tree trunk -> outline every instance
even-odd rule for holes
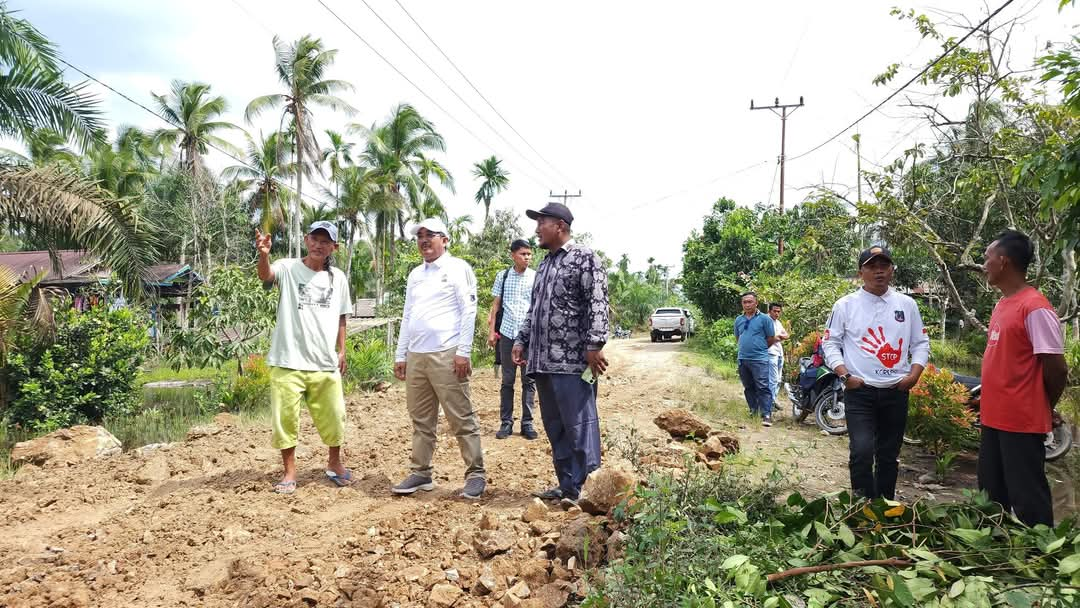
[[[298,119],[295,127],[296,131],[295,140],[297,164],[296,185],[296,195],[291,206],[290,231],[290,249],[291,257],[297,258],[301,257],[300,248],[301,221],[300,212],[300,208],[302,193],[303,153],[301,142],[302,131]]]

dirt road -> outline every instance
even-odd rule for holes
[[[442,434],[436,458],[437,490],[414,497],[393,497],[388,488],[407,473],[411,428],[406,415],[403,387],[350,397],[347,463],[361,479],[351,487],[338,489],[323,477],[326,453],[309,423],[303,430],[298,456],[301,472],[298,492],[290,497],[272,494],[269,487],[279,474],[278,454],[269,447],[270,432],[265,423],[249,421],[206,428],[183,442],[144,453],[138,451],[62,469],[24,467],[14,479],[0,483],[0,606],[40,607],[89,606],[423,606],[437,603],[431,590],[435,584],[468,589],[452,606],[495,606],[501,590],[520,578],[535,586],[558,578],[574,580],[537,550],[552,538],[546,526],[531,526],[520,520],[533,491],[553,485],[547,440],[493,439],[498,425],[498,382],[490,369],[477,372],[472,388],[482,423],[489,490],[483,499],[474,503],[458,497],[463,468],[454,438]],[[741,438],[744,462],[790,461],[813,456],[804,481],[811,492],[835,490],[846,478],[846,440],[820,437],[812,427],[796,427],[786,420],[769,430],[729,412],[742,396],[739,388],[686,363],[681,343],[616,340],[607,348],[612,366],[600,389],[601,424],[608,440],[636,427],[640,444],[659,451],[670,441],[651,421],[661,410],[711,402],[727,419],[713,421]],[[510,551],[483,560],[471,544],[482,519],[513,536]],[[497,589],[477,597],[477,580],[493,576]],[[553,510],[547,517],[556,531],[568,515]]]

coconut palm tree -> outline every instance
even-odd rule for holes
[[[328,139],[329,145],[323,148],[320,154],[320,162],[326,164],[330,170],[330,177],[333,182],[343,169],[353,164],[354,160],[352,155],[352,151],[355,146],[353,142],[348,142],[342,134],[333,130],[327,129],[325,133]]]
[[[248,143],[243,164],[225,168],[222,173],[222,178],[234,181],[234,186],[246,195],[248,212],[259,216],[262,231],[269,234],[275,232],[275,225],[284,233],[287,228],[288,211],[285,206],[292,197],[292,192],[282,184],[292,177],[296,169],[295,164],[291,160],[290,147],[283,134],[275,132],[266,137],[260,136],[258,141],[245,134]]]
[[[373,228],[380,220],[380,216],[392,218],[389,224],[392,231],[394,217],[401,206],[401,199],[392,192],[389,181],[384,174],[365,166],[352,166],[341,169],[335,182],[335,193],[324,188],[323,195],[332,200],[338,217],[344,223],[343,239],[346,244],[346,275],[351,276],[354,247],[358,240],[365,238],[374,260],[380,259]]]
[[[354,124],[349,126],[350,132],[360,132],[368,137],[362,157],[365,163],[389,177],[393,191],[404,198],[416,217],[424,204],[441,203],[429,180],[433,177],[449,190],[454,193],[454,183],[450,172],[440,163],[426,155],[431,152],[445,152],[445,140],[437,131],[434,125],[409,104],[399,104],[384,123],[369,128]],[[398,220],[399,236],[404,236],[405,214],[400,214]]]
[[[491,202],[495,195],[507,189],[509,185],[509,173],[500,166],[502,161],[493,156],[473,164],[473,176],[482,181],[474,197],[477,203],[483,203],[485,212],[484,219],[484,227],[488,224]]]
[[[465,244],[471,235],[469,228],[473,220],[472,215],[462,215],[455,218],[447,223],[448,236],[452,243]]]
[[[211,86],[204,83],[173,80],[169,95],[152,94],[158,114],[175,127],[160,129],[154,133],[154,138],[168,148],[177,147],[179,151],[179,161],[181,166],[196,182],[205,168],[203,158],[211,145],[233,151],[234,146],[216,134],[221,131],[239,128],[234,124],[218,119],[227,111],[228,105],[223,96],[211,96]]]
[[[278,37],[274,36],[275,67],[279,80],[286,87],[286,92],[261,96],[251,100],[245,112],[245,118],[249,123],[264,111],[280,107],[282,111],[281,123],[290,120],[293,137],[293,149],[296,167],[296,196],[293,200],[289,239],[292,256],[300,256],[300,213],[298,205],[302,195],[303,175],[312,165],[321,174],[321,169],[315,163],[320,156],[312,124],[312,107],[321,106],[351,114],[356,112],[351,106],[334,94],[353,90],[352,85],[345,81],[324,79],[325,73],[335,60],[337,51],[325,49],[320,39],[305,35],[291,45],[285,45]]]

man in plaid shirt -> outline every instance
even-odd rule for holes
[[[500,394],[500,409],[501,425],[496,434],[496,439],[505,439],[512,434],[514,418],[514,383],[518,368],[512,361],[511,352],[520,327],[529,309],[536,272],[528,266],[533,253],[528,242],[518,238],[510,246],[513,267],[498,272],[491,292],[494,297],[489,319],[489,345],[498,348],[502,374],[502,382]],[[521,369],[522,401],[521,435],[529,441],[539,437],[533,426],[533,413],[535,394],[535,381]],[[496,328],[496,319],[502,311],[501,324]]]

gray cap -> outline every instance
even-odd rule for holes
[[[326,231],[331,240],[337,243],[338,241],[338,229],[332,222],[326,221],[316,221],[309,226],[308,235],[318,230],[322,230]]]

